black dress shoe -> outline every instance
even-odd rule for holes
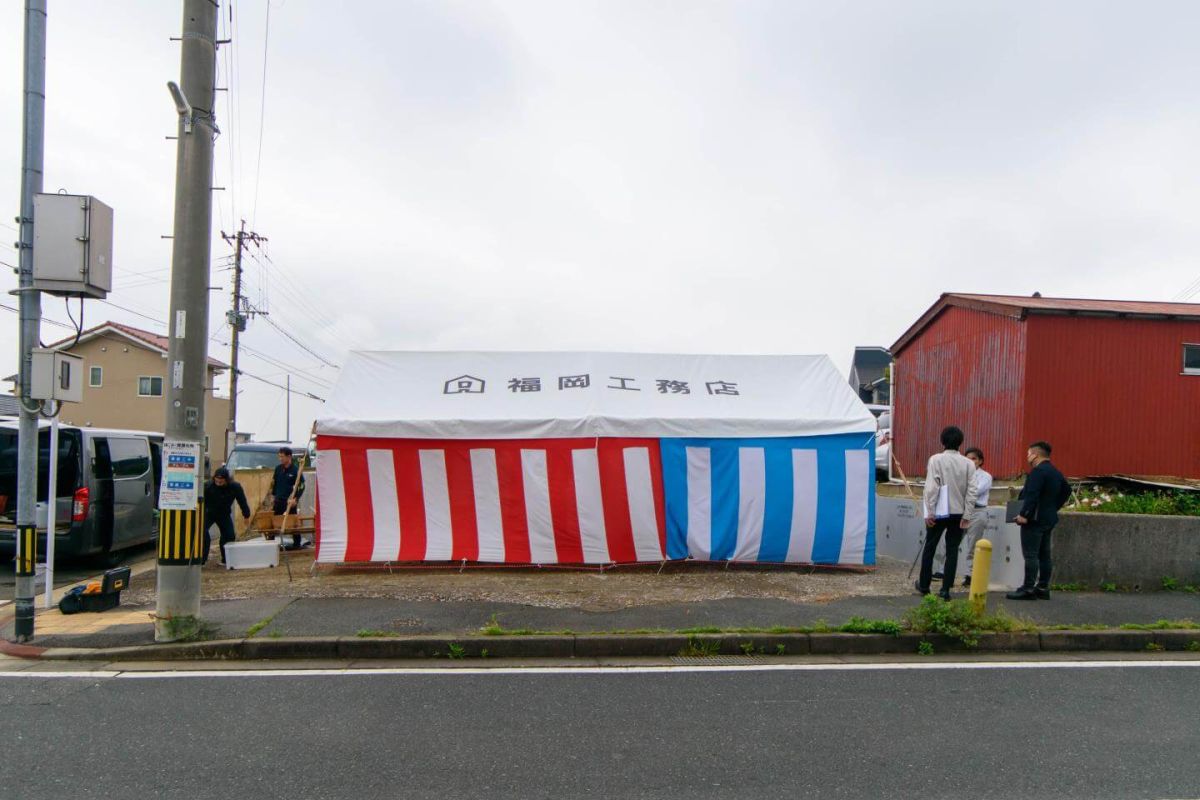
[[[930,588],[922,588],[919,583],[919,580],[913,584],[918,594],[923,595],[927,595],[931,594]]]
[[[944,600],[949,601],[951,600],[951,594],[947,591],[938,591],[938,597]]]
[[[1012,592],[1008,593],[1005,595],[1007,599],[1014,600],[1033,600],[1037,599],[1037,595],[1033,591],[1022,588]]]
[[[1046,600],[1050,600],[1050,589],[1038,587],[1034,589],[1034,594],[1037,599]]]
[[[965,588],[969,588],[971,585],[971,576],[968,575],[964,577],[962,585]]]
[[[944,572],[939,571],[932,574],[932,579],[937,580],[942,580],[944,577]]]

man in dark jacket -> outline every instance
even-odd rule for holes
[[[273,512],[276,515],[297,513],[297,503],[304,491],[305,483],[290,447],[284,446],[278,449],[279,463],[275,469],[270,490]],[[303,545],[301,534],[293,534],[293,543],[285,549],[291,550],[300,549]],[[296,490],[293,498],[293,489]]]
[[[224,467],[220,467],[213,474],[213,478],[206,484],[204,492],[204,546],[202,564],[206,563],[211,543],[209,529],[213,524],[217,525],[220,534],[221,564],[225,563],[225,546],[236,539],[232,515],[232,506],[236,500],[244,519],[250,519],[250,508],[242,486],[231,478],[229,471]]]
[[[1023,584],[1019,589],[1006,595],[1010,599],[1019,600],[1050,599],[1051,553],[1051,533],[1058,521],[1058,511],[1069,499],[1071,492],[1068,482],[1059,470],[1050,463],[1051,446],[1042,440],[1029,445],[1027,459],[1032,468],[1020,495],[1022,503],[1016,522],[1020,525],[1022,552],[1025,563],[1025,575]]]

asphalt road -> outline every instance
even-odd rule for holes
[[[980,669],[594,674],[407,674],[186,677],[0,677],[0,796],[24,798],[398,798],[715,798],[722,797],[919,798],[1173,798],[1200,797],[1200,661],[1186,668]]]

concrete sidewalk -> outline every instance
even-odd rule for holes
[[[854,597],[826,602],[797,603],[784,600],[740,598],[641,606],[603,612],[483,601],[459,602],[398,600],[386,598],[263,598],[209,601],[203,604],[202,616],[211,626],[210,639],[315,639],[341,637],[472,636],[494,621],[507,631],[528,630],[540,632],[609,633],[621,631],[677,631],[701,628],[741,628],[808,627],[822,622],[835,627],[854,617],[898,620],[921,599],[915,596]],[[1101,625],[1113,627],[1128,623],[1152,623],[1160,619],[1200,621],[1200,595],[1184,592],[1126,593],[1056,592],[1050,601],[1012,602],[997,594],[989,595],[989,612],[1000,609],[1043,625]],[[37,612],[35,645],[39,647],[108,648],[153,644],[152,606],[124,606],[106,612],[65,616],[54,610]],[[0,619],[0,639],[12,639],[12,621]]]

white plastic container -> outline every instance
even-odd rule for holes
[[[225,546],[226,562],[226,569],[248,569],[274,567],[279,564],[279,547],[277,542],[262,538],[230,543]]]

